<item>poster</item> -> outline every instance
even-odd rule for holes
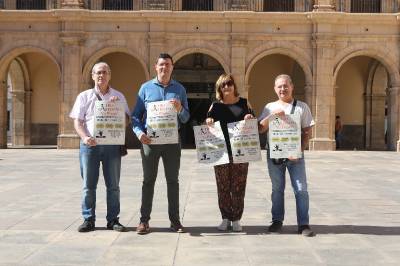
[[[229,163],[229,158],[225,141],[222,129],[221,128],[219,120],[211,126],[203,125],[193,127],[197,154],[198,162],[208,164],[217,165]]]
[[[272,116],[269,122],[269,144],[270,158],[290,158],[288,157],[300,158],[302,157],[301,148],[301,133],[300,114],[289,114],[291,115],[279,116]]]
[[[117,101],[112,102],[110,101],[95,101],[94,120],[94,136],[98,145],[123,145],[125,142],[125,114],[124,103]]]
[[[256,119],[249,119],[247,120],[243,120],[227,124],[228,128],[233,160],[234,163],[241,163],[261,160],[261,153],[259,137],[258,128],[258,123]]]
[[[147,104],[147,118],[146,122],[147,126],[147,135],[151,140],[151,144],[171,144],[178,143],[179,138],[178,131],[178,127],[177,114],[176,110],[173,105],[170,101],[160,101],[156,102],[151,102]]]

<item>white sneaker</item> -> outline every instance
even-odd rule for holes
[[[241,227],[240,222],[238,219],[237,221],[233,221],[232,224],[232,230],[235,232],[241,232],[242,230],[242,225]]]
[[[227,219],[223,219],[221,223],[217,228],[219,231],[224,231],[228,230],[228,226],[229,227],[231,222]]]

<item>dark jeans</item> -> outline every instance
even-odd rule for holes
[[[85,220],[95,220],[96,192],[99,176],[100,163],[102,166],[103,174],[107,191],[107,221],[111,222],[118,218],[120,211],[120,189],[119,185],[121,168],[121,164],[120,145],[99,145],[92,147],[86,145],[81,142],[80,145],[80,153],[79,157],[81,174],[83,181],[82,210],[82,215]]]
[[[148,145],[142,144],[141,152],[143,171],[142,198],[141,213],[140,222],[148,222],[150,219],[150,215],[152,210],[152,206],[155,182],[157,177],[160,156],[162,158],[167,185],[168,209],[169,218],[172,223],[176,223],[180,221],[179,212],[179,182],[178,178],[179,174],[181,152],[181,148],[180,144]]]

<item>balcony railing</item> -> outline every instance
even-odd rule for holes
[[[267,12],[294,12],[295,10],[295,1],[293,0],[264,0],[264,6],[263,10]]]
[[[213,0],[202,0],[204,1],[198,0],[183,0],[182,3],[182,10],[185,11],[212,11],[214,10],[213,5]]]
[[[133,1],[131,0],[103,0],[102,3],[102,9],[107,10],[133,10]]]
[[[82,0],[85,9],[98,10],[160,10],[183,11],[247,11],[270,12],[307,12],[313,9],[314,0]],[[358,13],[393,13],[399,11],[399,4],[398,0],[334,0],[336,11]],[[0,0],[0,9],[38,10],[62,8],[62,0]]]
[[[351,0],[351,12],[354,13],[380,13],[381,11],[381,0]]]

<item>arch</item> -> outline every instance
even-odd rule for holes
[[[389,74],[391,84],[400,84],[400,78],[399,74],[397,70],[397,63],[389,58],[397,57],[389,56],[391,51],[384,50],[380,50],[372,48],[365,49],[365,48],[354,47],[350,47],[345,49],[341,52],[334,58],[333,71],[333,82],[335,82],[340,69],[346,62],[352,58],[359,56],[367,56],[375,59],[384,65]]]
[[[187,55],[195,53],[202,53],[210,56],[217,60],[221,65],[226,73],[230,73],[230,69],[229,65],[221,54],[218,53],[207,48],[195,47],[191,48],[187,48],[173,53],[174,62],[176,62],[180,59]]]
[[[99,58],[100,58],[108,54],[114,53],[117,52],[125,53],[131,56],[137,60],[138,60],[144,71],[146,78],[146,80],[148,80],[150,75],[148,71],[147,65],[143,59],[139,56],[139,54],[132,51],[128,49],[123,47],[112,46],[110,47],[104,48],[97,51],[90,55],[88,59],[84,65],[82,72],[83,84],[86,84],[90,82],[90,73],[93,66]]]
[[[45,55],[51,59],[56,66],[59,74],[61,78],[61,70],[60,63],[57,61],[56,56],[49,51],[43,48],[34,46],[24,46],[22,47],[14,48],[6,52],[4,56],[0,59],[0,76],[4,77],[6,73],[10,63],[17,57],[22,54],[29,53],[40,53]]]
[[[245,83],[248,84],[251,71],[255,64],[261,59],[269,55],[276,54],[281,54],[289,57],[296,61],[301,67],[305,75],[306,84],[313,84],[312,72],[310,64],[310,61],[304,51],[294,45],[289,44],[285,44],[283,48],[281,43],[279,47],[271,47],[271,45],[262,46],[254,51],[253,53],[249,55],[246,65],[245,79]]]

